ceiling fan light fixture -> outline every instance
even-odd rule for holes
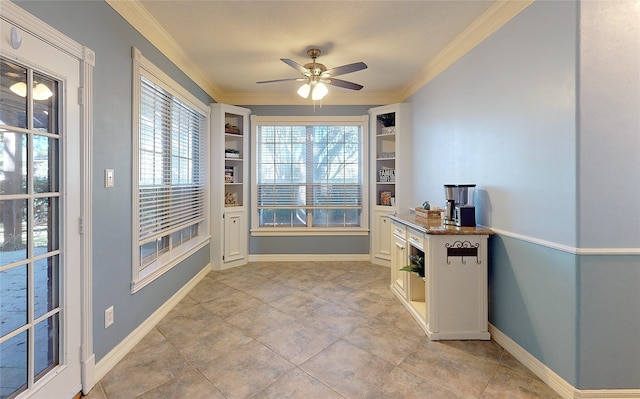
[[[297,94],[301,96],[303,98],[308,98],[311,90],[311,86],[307,83],[305,83],[298,89]]]
[[[322,82],[318,82],[315,86],[312,95],[312,100],[316,101],[319,100],[323,99],[328,93],[328,89],[326,85]]]
[[[333,78],[333,77],[358,71],[368,68],[364,62],[358,62],[328,69],[325,65],[317,62],[316,59],[321,53],[319,49],[312,49],[307,50],[307,54],[312,58],[312,62],[302,65],[290,59],[282,58],[280,60],[289,66],[301,73],[304,77],[260,81],[255,83],[268,83],[290,81],[302,81],[306,82],[296,91],[298,95],[306,99],[310,97],[315,102],[323,99],[329,92],[327,85],[332,85],[351,90],[359,90],[364,87],[358,84],[343,80]]]

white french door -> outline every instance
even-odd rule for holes
[[[2,20],[0,56],[0,399],[37,397],[48,398],[70,398],[81,390],[81,238],[79,225],[81,218],[80,108],[78,98],[80,75],[79,60]]]

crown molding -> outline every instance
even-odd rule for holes
[[[507,0],[505,1],[496,1],[492,6],[457,37],[424,67],[402,92],[400,102],[404,101],[462,57],[478,45],[526,8],[536,0]]]
[[[314,101],[310,99],[305,99],[301,97],[294,92],[289,93],[226,93],[220,97],[217,101],[228,104],[243,105],[313,105]],[[400,96],[396,93],[376,93],[364,94],[340,93],[330,89],[329,94],[321,101],[315,101],[316,106],[327,105],[375,105],[397,103]]]
[[[110,6],[150,42],[157,48],[191,79],[214,99],[223,98],[223,93],[214,82],[210,80],[202,70],[195,65],[179,44],[175,41],[149,12],[137,1],[105,0]]]

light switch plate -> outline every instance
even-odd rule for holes
[[[114,169],[105,169],[105,188],[110,188],[114,187]]]

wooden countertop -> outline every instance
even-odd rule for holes
[[[441,220],[437,220],[426,222],[420,220],[416,220],[416,214],[392,214],[388,216],[390,219],[408,226],[425,234],[434,235],[489,235],[493,234],[493,231],[484,227],[460,227],[453,225],[444,225]]]

